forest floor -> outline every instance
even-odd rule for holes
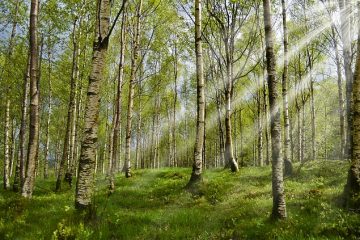
[[[349,164],[345,162],[335,161],[315,161],[304,164],[299,173],[285,180],[288,220],[273,223],[269,218],[272,204],[271,187],[271,167],[253,168],[243,168],[235,175],[226,170],[205,170],[203,182],[199,194],[194,195],[184,190],[190,174],[190,169],[136,170],[132,179],[125,179],[122,175],[117,177],[117,191],[108,197],[104,177],[98,178],[94,210],[97,216],[84,224],[84,216],[78,214],[74,208],[74,189],[67,188],[61,193],[53,193],[54,179],[38,180],[32,200],[26,200],[11,192],[0,191],[0,239],[360,239],[360,214],[344,211],[338,206],[339,198],[343,189]],[[300,165],[295,165],[296,172]]]

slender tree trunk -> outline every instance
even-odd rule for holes
[[[3,181],[4,189],[6,190],[10,188],[10,156],[9,152],[10,146],[10,107],[11,103],[9,98],[6,102],[5,117],[5,128],[4,151],[4,170]]]
[[[360,25],[358,31],[357,50],[357,54],[353,86],[353,91],[352,91],[354,103],[352,110],[353,110],[353,121],[352,134],[351,132],[353,142],[351,144],[352,147],[351,164],[350,168],[348,172],[347,182],[344,191],[344,206],[351,209],[360,210],[360,201],[359,197],[360,193]],[[360,4],[358,0],[358,9],[360,12]],[[360,13],[358,13],[359,21],[360,19]]]
[[[204,133],[205,115],[205,100],[204,81],[203,66],[202,43],[202,11],[201,0],[195,0],[195,42],[196,64],[197,92],[197,114],[196,135],[196,139],[194,149],[194,159],[192,172],[188,187],[190,187],[197,182],[201,181],[202,177],[202,154]]]
[[[10,178],[11,178],[13,174],[14,164],[16,152],[16,129],[15,131],[16,126],[16,122],[15,117],[12,121],[11,132],[11,145],[12,145],[10,153],[10,170],[9,174]]]
[[[233,70],[232,69],[232,60],[228,60],[227,63],[227,86],[225,90],[226,107],[225,120],[225,159],[226,167],[230,167],[232,172],[236,172],[238,171],[238,167],[236,162],[234,158],[233,149],[232,135],[231,118],[232,113],[231,104],[232,93],[233,89],[232,82],[233,75],[232,74]]]
[[[308,57],[310,74],[310,102],[311,122],[311,159],[314,160],[316,159],[316,133],[315,114],[315,109],[314,90],[314,83],[313,70],[311,57],[308,49],[307,53]]]
[[[134,97],[134,90],[136,78],[136,70],[138,62],[139,49],[140,39],[141,14],[142,10],[143,0],[140,0],[137,6],[136,15],[136,26],[132,52],[131,63],[131,69],[129,85],[128,101],[127,118],[126,134],[125,151],[125,166],[124,164],[125,175],[127,178],[131,177],[131,142],[133,113]]]
[[[27,160],[27,164],[26,175],[22,189],[22,196],[27,198],[31,198],[34,186],[37,157],[38,157],[39,123],[39,94],[37,74],[38,68],[38,52],[37,33],[38,7],[39,3],[38,0],[31,0],[30,21],[30,59],[31,57],[30,64],[30,119],[29,138]]]
[[[19,138],[19,155],[17,161],[13,186],[13,191],[18,192],[23,185],[25,180],[26,160],[26,147],[25,149],[26,141],[26,127],[27,123],[28,103],[28,99],[30,88],[30,55],[28,55],[28,59],[26,71],[24,75],[23,96],[22,95],[21,118]]]
[[[71,121],[70,139],[69,154],[69,161],[70,165],[67,170],[70,175],[73,176],[76,170],[76,147],[75,142],[76,144],[77,130],[77,121],[78,103],[77,104],[78,99],[77,95],[79,94],[78,91],[78,82],[80,77],[79,68],[79,59],[81,51],[80,44],[79,42],[77,45],[77,49],[75,67],[75,82],[74,86],[75,90],[73,102],[73,109]],[[81,33],[81,19],[79,22],[79,32],[78,39],[80,39]]]
[[[283,151],[284,155],[284,173],[286,177],[292,175],[293,170],[292,163],[290,157],[290,131],[289,111],[287,83],[288,73],[288,41],[287,22],[287,18],[285,0],[282,0],[282,8],[283,26],[283,30],[284,36],[283,40],[284,52],[284,65],[282,79],[282,88],[283,106],[283,110],[284,132],[284,147]]]
[[[52,93],[51,74],[52,69],[51,67],[51,63],[52,55],[50,49],[48,49],[48,74],[49,88],[48,107],[47,123],[46,130],[46,136],[44,154],[44,179],[47,179],[48,177],[48,168],[50,159],[49,156],[49,151],[50,137],[49,130],[51,121],[52,105]]]
[[[297,120],[297,134],[298,152],[298,160],[301,164],[303,160],[302,153],[302,135],[301,118],[301,109],[298,103],[296,104]]]
[[[40,138],[41,120],[41,114],[40,112],[41,108],[40,101],[41,103],[41,98],[40,85],[42,70],[42,63],[43,57],[44,41],[43,33],[40,37],[40,41],[39,48],[40,49],[39,54],[38,66],[37,77],[37,86],[39,98],[38,102],[39,102],[38,108],[39,110],[39,116],[38,139],[38,147],[39,149],[40,142]],[[37,178],[40,173],[41,168],[40,165],[40,159],[38,155],[39,154],[39,150],[38,149],[36,157],[35,172],[35,178],[36,176]]]
[[[11,35],[9,41],[8,49],[5,60],[5,65],[3,69],[2,80],[9,86],[6,92],[6,104],[5,113],[4,146],[4,174],[3,179],[4,189],[10,189],[10,179],[12,169],[10,159],[11,161],[10,154],[10,139],[9,135],[10,127],[10,114],[11,104],[10,95],[11,85],[10,81],[11,77],[10,68],[12,64],[11,62],[13,53],[18,20],[18,12],[20,0],[15,1],[15,12],[13,18]],[[13,148],[12,152],[15,150]]]
[[[119,163],[119,151],[121,124],[122,100],[122,92],[124,73],[125,49],[126,37],[125,33],[126,21],[126,14],[125,9],[122,14],[122,18],[120,38],[120,54],[119,58],[120,58],[118,69],[117,90],[116,95],[115,110],[115,114],[113,122],[113,144],[112,149],[113,153],[110,160],[111,164],[110,170],[109,185],[109,189],[111,193],[115,190],[114,175],[116,171],[116,167]]]
[[[207,138],[206,131],[206,122],[207,114],[206,101],[206,99],[204,103],[205,107],[204,105],[205,110],[203,111],[205,111],[204,116],[204,131],[203,135],[204,133],[203,142],[203,149],[202,158],[203,164],[202,162],[203,169],[206,169],[207,165],[205,164],[207,163],[206,156],[207,158],[206,153],[206,146],[207,148],[206,141],[206,136]],[[206,91],[206,88],[205,89]]]
[[[279,83],[276,77],[276,63],[274,51],[273,34],[272,29],[270,0],[263,0],[265,33],[266,51],[268,79],[269,93],[269,98],[271,117],[271,128],[272,150],[272,182],[273,204],[272,217],[276,219],[287,218],[283,179],[283,160],[281,154],[281,125],[280,112],[278,104],[280,104],[278,90],[277,90]]]
[[[241,166],[245,165],[243,163],[243,155],[244,157],[243,148],[243,138],[244,134],[243,130],[242,113],[242,109],[240,109],[239,112],[239,116],[240,132],[240,166]]]
[[[135,164],[135,168],[138,169],[139,167],[140,158],[141,152],[140,154],[141,136],[142,117],[141,111],[142,111],[141,97],[142,93],[141,79],[142,77],[141,75],[143,70],[140,68],[139,78],[138,91],[138,117],[136,135],[136,149]]]
[[[263,105],[264,109],[264,114],[266,123],[264,127],[265,136],[266,148],[266,153],[265,164],[268,166],[270,163],[270,144],[271,146],[269,132],[268,128],[270,120],[269,121],[268,104],[268,98],[266,82],[266,78],[265,69],[263,69],[264,80],[263,83],[263,97],[264,101]],[[265,65],[265,60],[264,63]]]
[[[343,47],[343,54],[344,64],[346,83],[346,114],[347,126],[346,137],[345,158],[350,159],[352,155],[351,151],[353,150],[351,145],[352,141],[352,125],[353,127],[352,120],[352,108],[351,110],[352,102],[353,76],[351,65],[351,48],[350,27],[350,23],[348,18],[350,11],[348,1],[344,0],[339,0],[340,12],[341,27]]]
[[[178,54],[177,45],[175,41],[174,50],[174,96],[173,111],[172,130],[172,148],[173,156],[172,154],[174,165],[176,168],[178,166],[177,159],[176,139],[176,111],[178,94],[177,93],[178,71]]]
[[[327,160],[327,155],[328,157],[327,150],[327,123],[328,125],[327,120],[327,108],[325,104],[324,109],[324,159]]]
[[[339,116],[340,136],[340,159],[344,159],[345,149],[346,136],[345,133],[345,126],[344,105],[343,93],[342,78],[341,65],[340,58],[338,48],[338,44],[336,34],[335,27],[336,26],[332,25],[332,35],[335,53],[335,59],[337,70],[337,74],[338,94]]]
[[[262,107],[261,100],[261,85],[259,77],[257,83],[258,83],[257,98],[257,132],[258,136],[257,143],[257,148],[258,162],[259,166],[263,166],[264,163],[263,158],[263,131],[262,116],[261,111]]]
[[[77,75],[76,77],[77,65],[77,61],[78,47],[76,35],[76,31],[77,17],[73,23],[72,41],[73,45],[72,65],[72,69],[70,87],[70,97],[69,101],[67,118],[65,134],[64,141],[62,158],[60,164],[59,171],[56,183],[56,191],[61,191],[61,185],[65,170],[69,173],[70,166],[69,162],[70,158],[70,146],[72,142],[71,135],[73,123],[75,119],[74,118],[76,102],[75,103],[76,95],[76,89],[77,85],[76,81]]]
[[[76,186],[75,207],[78,209],[90,209],[92,199],[94,192],[94,187],[95,181],[94,174],[96,162],[96,151],[98,135],[98,122],[100,98],[100,89],[108,45],[109,38],[110,6],[111,4],[109,0],[97,1],[97,24],[94,25],[100,27],[96,28],[93,49],[92,66],[89,78],[89,82],[85,112],[85,123],[79,163],[78,177]]]
[[[220,151],[219,161],[222,166],[224,166],[225,156],[225,148],[224,137],[224,133],[222,123],[221,105],[220,94],[218,94],[218,90],[216,90],[216,99],[217,115],[219,134],[219,153]]]

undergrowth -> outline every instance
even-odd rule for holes
[[[348,163],[337,161],[314,161],[304,165],[299,174],[285,180],[288,219],[278,222],[269,221],[272,205],[271,184],[271,173],[269,167],[255,168],[242,168],[236,175],[226,170],[206,170],[201,185],[195,195],[184,189],[190,175],[190,169],[137,170],[132,178],[126,179],[120,174],[116,179],[116,190],[113,195],[108,195],[105,177],[98,177],[94,202],[96,216],[89,221],[85,221],[86,217],[74,210],[74,189],[67,188],[61,193],[53,193],[54,179],[37,180],[33,198],[29,200],[23,199],[19,195],[9,191],[0,190],[0,239],[360,239],[360,215],[341,209],[337,203],[345,182]]]

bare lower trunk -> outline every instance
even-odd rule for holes
[[[63,151],[63,153],[59,168],[59,171],[56,183],[56,191],[61,191],[61,184],[64,177],[64,172],[70,173],[70,150],[72,142],[71,135],[75,120],[74,118],[76,102],[75,103],[76,95],[76,88],[77,84],[76,81],[77,76],[76,71],[77,73],[77,67],[78,51],[77,49],[78,47],[76,35],[76,29],[77,19],[75,19],[73,25],[73,33],[72,31],[73,37],[72,41],[73,43],[72,68],[71,80],[70,87],[70,96],[68,108],[67,119],[65,133]]]
[[[108,45],[109,38],[110,6],[111,4],[109,0],[98,1],[97,10],[97,25],[96,31],[93,48],[92,66],[89,81],[86,106],[85,111],[85,122],[83,138],[79,163],[78,177],[76,186],[75,205],[76,209],[88,209],[91,207],[91,203],[94,192],[95,177],[94,177],[96,161],[96,153],[98,134],[98,122],[100,98],[100,89]]]
[[[257,101],[257,135],[258,133],[257,146],[258,164],[259,166],[263,166],[264,163],[263,158],[263,131],[262,116],[261,111],[262,107],[261,100],[261,85],[259,77],[257,84],[258,82]]]
[[[131,69],[129,85],[128,101],[127,118],[126,134],[125,151],[125,163],[124,165],[125,175],[127,178],[131,177],[131,149],[132,127],[133,114],[134,96],[134,90],[136,78],[136,72],[137,68],[139,51],[140,37],[140,30],[141,14],[142,10],[143,0],[140,1],[137,7],[136,18],[136,22],[135,37],[133,43],[132,55],[131,60]]]
[[[236,172],[238,171],[238,167],[233,154],[232,132],[231,125],[231,99],[230,92],[226,92],[226,105],[225,124],[225,160],[226,166],[230,167],[232,172]]]
[[[6,101],[5,118],[5,128],[4,133],[5,131],[4,146],[4,164],[3,181],[4,189],[6,190],[10,188],[10,153],[9,155],[10,145],[10,107],[11,103],[9,99]]]
[[[337,75],[338,93],[339,117],[340,137],[340,159],[343,159],[345,154],[345,145],[346,139],[345,130],[345,126],[344,105],[343,93],[342,78],[341,65],[340,58],[338,48],[338,44],[335,30],[335,26],[333,24],[332,29],[332,36],[334,45],[335,55],[335,59],[337,70]]]
[[[125,36],[126,16],[125,9],[122,14],[121,32],[120,39],[120,59],[118,69],[117,90],[116,95],[115,110],[115,114],[113,122],[113,140],[112,153],[110,161],[111,165],[110,170],[109,185],[109,189],[111,193],[115,190],[114,175],[116,171],[116,167],[118,166],[119,162],[119,150],[121,125],[122,99],[122,89],[124,74],[125,47],[125,43],[126,39]]]
[[[37,157],[38,157],[39,123],[39,94],[37,73],[38,69],[38,49],[37,36],[38,4],[38,0],[31,0],[30,21],[30,59],[31,57],[30,64],[30,119],[29,138],[27,160],[27,164],[26,175],[22,189],[22,196],[27,198],[31,198],[32,196],[34,186]]]
[[[312,72],[312,64],[309,56],[310,68],[309,66],[310,72],[310,104],[311,122],[311,160],[315,160],[316,158],[316,133],[315,114],[315,109],[314,90],[314,78]],[[309,53],[308,54],[310,57]]]
[[[268,99],[266,82],[265,68],[263,72],[264,76],[263,94],[264,104],[263,102],[265,121],[266,123],[264,127],[265,136],[266,148],[266,154],[265,163],[267,166],[270,165],[270,145],[271,145],[268,127],[269,126],[269,122],[268,103]]]
[[[302,141],[302,126],[301,110],[300,106],[298,106],[296,107],[297,111],[297,133],[298,141],[297,139],[298,147],[298,160],[301,164],[303,162],[303,158]]]
[[[49,149],[50,139],[49,130],[51,121],[52,103],[52,93],[51,74],[51,56],[52,56],[50,51],[49,49],[48,56],[48,74],[49,88],[48,107],[47,123],[46,130],[46,137],[44,153],[44,179],[47,179],[48,177],[48,168],[50,159],[49,156]]]
[[[276,77],[276,63],[274,51],[273,34],[272,29],[270,0],[263,0],[265,33],[266,51],[268,79],[269,93],[269,100],[271,116],[271,128],[272,150],[272,183],[273,203],[272,218],[278,219],[287,218],[283,179],[283,160],[281,154],[281,126],[280,111],[278,107],[279,101],[278,87],[279,83]]]
[[[30,83],[29,85],[30,77],[30,54],[28,57],[28,61],[25,75],[24,76],[23,94],[22,99],[21,121],[20,125],[19,142],[19,155],[17,161],[13,186],[13,190],[16,192],[19,191],[23,184],[25,179],[26,157],[26,147],[25,149],[26,141],[26,129],[27,121],[28,103],[28,99],[30,88]]]
[[[346,115],[347,125],[346,138],[345,157],[350,160],[351,156],[352,146],[351,147],[352,139],[352,125],[353,127],[352,120],[352,108],[351,110],[352,102],[353,76],[351,65],[351,48],[350,27],[350,23],[348,18],[349,12],[349,6],[348,1],[343,0],[339,0],[340,11],[341,27],[342,38],[343,46],[343,54],[344,64],[346,83]]]
[[[282,8],[283,24],[284,40],[283,38],[284,52],[284,65],[282,79],[282,88],[283,106],[283,110],[284,132],[284,147],[283,151],[284,155],[284,172],[285,176],[291,176],[293,170],[292,163],[290,157],[290,124],[289,117],[288,94],[287,86],[288,70],[288,41],[287,24],[286,9],[285,0],[282,0]]]
[[[16,151],[16,129],[15,131],[16,125],[16,121],[17,120],[13,119],[11,129],[11,145],[12,145],[10,153],[10,171],[9,173],[10,179],[13,175],[14,166]]]
[[[174,97],[173,110],[172,129],[172,156],[173,160],[172,160],[174,164],[173,164],[176,168],[178,165],[177,161],[176,136],[176,112],[178,93],[177,95],[178,69],[178,54],[177,45],[175,41],[174,52]]]
[[[195,0],[195,42],[196,64],[197,92],[197,116],[196,133],[196,137],[194,149],[194,158],[192,172],[188,187],[190,187],[201,180],[202,176],[202,154],[204,133],[205,113],[205,103],[204,80],[203,68],[202,41],[202,13],[201,0]]]
[[[219,133],[218,136],[219,134],[219,165],[217,166],[224,166],[225,158],[225,149],[224,134],[222,122],[221,108],[221,104],[220,95],[218,94],[218,90],[216,90],[216,99],[217,117]]]
[[[357,55],[353,86],[353,91],[352,91],[354,103],[352,110],[353,110],[353,122],[352,133],[351,133],[353,141],[351,145],[352,146],[351,165],[348,174],[347,182],[344,191],[344,203],[345,207],[358,211],[360,210],[360,201],[359,197],[360,193],[360,26],[358,32],[359,33],[357,43]],[[360,10],[360,4],[358,4],[358,10]],[[360,13],[359,15],[359,21],[360,19]]]

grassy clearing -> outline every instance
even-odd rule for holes
[[[107,197],[106,182],[102,176],[97,182],[97,194],[94,200],[96,208],[96,218],[85,224],[74,208],[74,190],[68,189],[59,194],[52,193],[54,178],[46,181],[39,180],[32,200],[25,200],[11,192],[0,191],[0,239],[360,239],[360,215],[344,211],[337,206],[337,200],[343,189],[348,167],[347,163],[338,161],[324,162],[317,161],[306,164],[297,176],[285,180],[288,214],[288,220],[274,223],[269,220],[272,202],[271,195],[271,173],[269,167],[241,169],[236,175],[224,170],[207,170],[204,175],[204,179],[199,195],[195,196],[183,190],[190,175],[190,169],[136,170],[133,178],[127,180],[122,176],[117,176],[117,191],[112,195]]]

